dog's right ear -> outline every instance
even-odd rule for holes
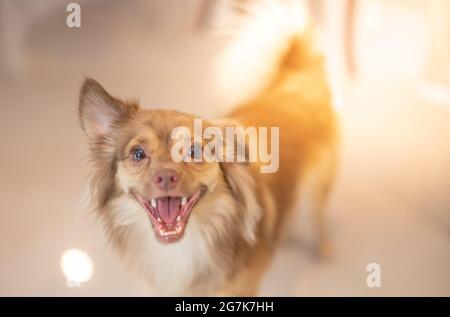
[[[124,120],[128,118],[137,111],[137,104],[129,105],[111,96],[99,83],[92,79],[88,78],[85,81],[81,89],[79,100],[79,115],[81,126],[84,131],[90,140],[97,140],[110,134],[114,128]]]

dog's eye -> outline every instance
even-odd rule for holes
[[[131,150],[130,157],[132,161],[137,162],[138,162],[146,158],[147,156],[145,152],[140,146],[136,146]]]
[[[201,159],[202,155],[202,148],[200,144],[192,144],[191,149],[190,147],[188,155],[193,159],[195,159],[197,160]]]

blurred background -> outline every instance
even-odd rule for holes
[[[84,137],[78,125],[77,102],[79,88],[85,76],[94,77],[114,95],[126,98],[137,96],[144,107],[171,108],[209,117],[218,115],[228,101],[220,98],[211,84],[214,79],[214,60],[232,38],[213,35],[232,12],[227,5],[230,1],[245,4],[249,0],[154,0],[150,1],[76,0],[81,10],[81,28],[66,26],[68,0],[0,0],[0,249],[0,296],[145,296],[153,294],[145,284],[130,273],[110,248],[106,247],[102,231],[82,201],[86,191],[87,171],[83,164],[86,147]],[[342,139],[341,162],[336,186],[329,204],[329,225],[335,251],[331,261],[319,262],[299,244],[283,242],[264,281],[261,295],[310,296],[450,295],[450,0],[310,0],[305,2],[309,19],[317,26],[317,40],[325,55],[336,108],[341,121]],[[368,263],[379,263],[381,270],[381,287],[369,288],[366,283]]]

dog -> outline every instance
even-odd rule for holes
[[[206,160],[199,162],[192,160],[177,162],[173,160],[173,130],[185,126],[192,134],[196,116],[171,110],[144,109],[136,102],[124,101],[112,96],[95,80],[87,78],[82,86],[79,98],[79,118],[89,146],[89,160],[92,174],[91,196],[97,214],[103,225],[110,241],[133,270],[152,286],[157,294],[174,296],[189,295],[255,296],[273,255],[294,212],[299,193],[306,188],[311,194],[318,251],[322,255],[329,251],[325,227],[325,204],[334,179],[337,159],[338,127],[321,55],[315,52],[308,31],[300,32],[288,30],[270,53],[273,68],[266,74],[264,87],[219,121],[202,121],[204,130],[211,127],[225,131],[227,127],[279,127],[279,168],[274,173],[261,173],[262,161],[224,161]],[[193,141],[187,149],[187,157],[194,158],[202,151],[204,144]],[[249,141],[244,140],[244,156],[248,157]]]

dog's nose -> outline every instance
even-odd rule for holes
[[[179,175],[175,170],[171,169],[163,169],[156,171],[153,176],[153,181],[156,186],[161,190],[169,190],[175,188],[179,181]]]

